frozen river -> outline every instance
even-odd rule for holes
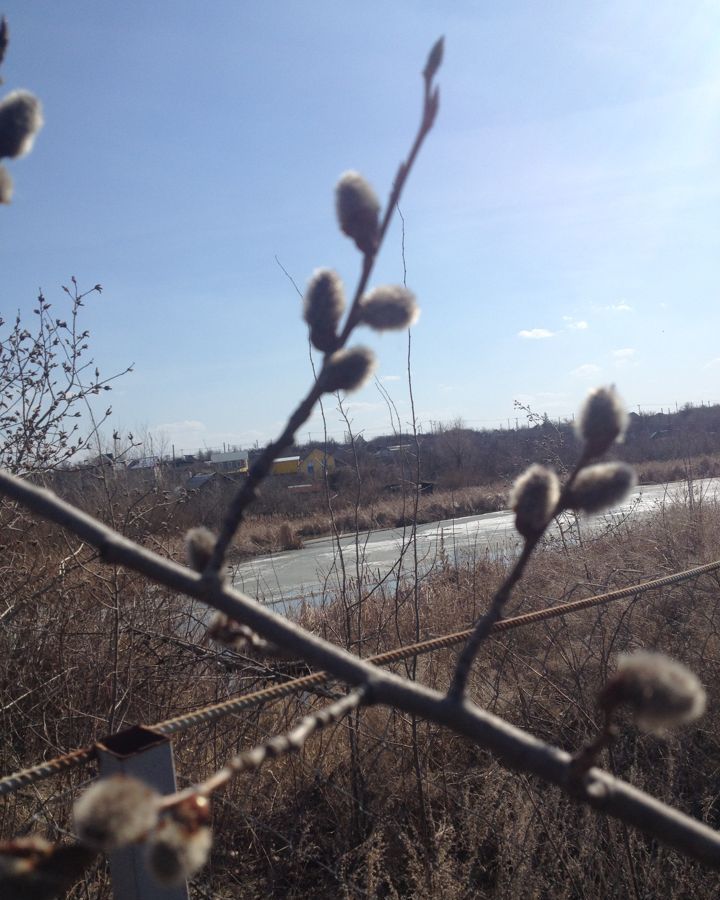
[[[344,566],[346,579],[354,579],[361,569],[367,582],[376,582],[383,578],[394,579],[414,567],[414,552],[411,529],[407,527],[344,535],[337,540],[330,537],[308,540],[302,550],[283,552],[256,558],[240,565],[234,571],[233,582],[240,590],[273,604],[295,601],[303,597],[322,597],[334,593],[342,583]],[[514,528],[512,511],[503,511],[440,521],[417,526],[416,540],[420,571],[427,572],[444,559],[459,560],[515,553],[520,541]],[[585,520],[585,527],[595,530],[624,518],[632,519],[656,509],[663,503],[681,502],[687,499],[688,487],[685,481],[659,485],[642,486],[622,504],[604,515]],[[694,493],[715,500],[720,487],[720,479],[707,479],[695,482]]]

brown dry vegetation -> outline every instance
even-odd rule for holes
[[[316,494],[290,495],[286,478],[271,479],[262,486],[259,504],[248,511],[244,527],[235,538],[233,552],[235,559],[299,547],[304,539],[340,533],[409,526],[414,520],[415,491],[409,480],[397,494],[384,491],[376,475],[364,470],[345,471],[334,487],[319,486]],[[175,490],[181,483],[166,472],[158,480],[152,472],[138,473],[98,469],[57,473],[52,480],[53,489],[69,501],[109,524],[108,509],[122,509],[123,528],[133,537],[153,537],[178,549],[186,529],[201,524],[217,530],[236,484],[225,480],[189,494]],[[478,485],[453,489],[436,488],[433,493],[418,496],[417,524],[491,512],[506,508],[513,478],[490,479],[479,476]],[[705,454],[694,457],[647,460],[635,464],[641,485],[720,476],[720,455]],[[518,461],[518,472],[531,463],[532,456]]]
[[[414,722],[396,711],[372,708],[310,741],[302,752],[235,781],[215,801],[212,864],[200,874],[193,896],[222,898],[285,897],[714,897],[720,888],[719,876],[568,800],[555,789],[503,770],[489,754],[432,724]],[[294,666],[218,651],[204,639],[204,609],[123,571],[101,566],[85,548],[4,503],[0,651],[1,758],[6,773],[88,743],[108,732],[139,722],[146,723],[282,679]],[[571,751],[584,743],[599,726],[593,700],[618,651],[639,647],[657,648],[688,664],[709,688],[709,711],[699,725],[665,740],[639,735],[629,724],[606,762],[613,771],[654,795],[717,828],[720,754],[717,690],[720,661],[720,583],[715,575],[509,633],[485,646],[470,687],[473,700],[543,738]],[[529,610],[674,571],[720,557],[720,508],[704,500],[690,508],[666,509],[651,520],[625,525],[566,554],[549,548],[537,555],[512,612]],[[447,567],[420,581],[383,592],[361,583],[331,606],[300,611],[303,622],[322,635],[366,656],[415,639],[415,596],[422,638],[468,625],[486,605],[504,567],[487,561],[455,570]],[[216,770],[230,754],[284,730],[327,697],[304,695],[189,731],[173,739],[179,782],[183,786]],[[94,770],[90,767],[28,787],[2,803],[3,837],[40,830],[55,839],[66,833],[72,799]],[[418,658],[414,676],[442,690],[448,686],[456,653],[450,650]],[[110,897],[104,863],[70,894],[74,897]],[[114,518],[135,527],[127,512]],[[399,669],[414,674],[410,662]]]
[[[250,516],[246,528],[236,537],[235,544],[238,553],[246,555],[259,551],[293,548],[285,545],[282,532],[283,525],[288,523],[299,537],[313,537],[329,535],[335,530],[341,534],[387,528],[400,528],[411,525],[414,519],[414,495],[409,491],[404,494],[385,497],[357,508],[350,504],[332,501],[332,514],[328,507],[305,514],[300,513],[289,519],[281,514]],[[507,492],[498,484],[491,488],[465,489],[457,491],[444,491],[422,496],[418,498],[417,524],[485,513],[505,508],[507,504]]]
[[[123,472],[98,470],[56,475],[52,481],[53,489],[65,499],[136,539],[152,540],[179,547],[186,530],[200,524],[217,530],[233,490],[232,484],[222,482],[186,496],[148,478],[146,484],[140,484]],[[342,533],[408,526],[413,523],[415,498],[412,486],[397,494],[368,493],[357,506],[350,495],[323,491],[298,503],[298,497],[288,496],[286,481],[263,486],[262,495],[268,495],[264,511],[249,510],[245,524],[234,540],[233,551],[236,559],[270,551],[294,549],[306,538]],[[505,509],[510,484],[494,483],[475,488],[440,491],[418,497],[417,524]]]

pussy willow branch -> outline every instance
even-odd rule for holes
[[[309,633],[210,575],[203,576],[160,556],[126,538],[42,488],[0,470],[0,493],[26,506],[29,510],[67,529],[98,549],[105,562],[122,565],[164,586],[200,600],[253,629],[263,637],[351,685],[368,685],[374,703],[390,706],[447,727],[494,753],[505,766],[536,776],[559,787],[572,798],[635,827],[684,854],[720,870],[720,833],[655,799],[594,766],[581,779],[575,775],[571,756],[464,700],[454,701],[438,692],[382,670]]]
[[[494,625],[500,618],[516,584],[521,580],[532,554],[554,518],[566,509],[570,490],[577,476],[590,460],[584,451],[566,483],[556,506],[543,531],[536,535],[525,539],[522,551],[511,571],[499,587],[493,597],[487,612],[478,620],[470,637],[460,653],[448,694],[449,699],[460,700],[464,695],[472,666],[481,645],[491,631]]]
[[[259,769],[267,760],[279,757],[300,750],[311,735],[339,722],[343,718],[363,703],[369,695],[368,688],[361,686],[340,698],[328,706],[306,716],[293,728],[285,734],[277,735],[251,749],[241,752],[229,760],[224,767],[204,781],[177,794],[166,797],[163,802],[163,807],[171,807],[186,796],[200,795],[209,796],[216,791],[221,789],[233,778],[242,773]]]
[[[321,395],[316,381],[308,394],[291,415],[281,435],[267,446],[250,469],[246,480],[231,502],[224,520],[207,570],[212,573],[220,572],[229,546],[243,519],[245,510],[256,497],[259,484],[267,477],[274,461],[293,441],[296,432],[310,416],[315,403]],[[424,141],[435,121],[439,106],[439,96],[437,88],[432,92],[432,77],[424,73],[424,97],[421,121],[408,156],[400,165],[395,177],[380,228],[376,250],[363,255],[362,267],[346,322],[338,338],[337,349],[344,347],[358,320],[359,306],[405,184]]]

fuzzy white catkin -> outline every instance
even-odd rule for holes
[[[599,513],[621,502],[635,485],[636,477],[634,470],[628,465],[621,463],[602,463],[583,468],[577,475],[567,496],[567,507],[588,513]]]
[[[401,286],[382,286],[371,291],[361,302],[359,309],[359,321],[379,331],[392,330],[400,330],[410,327],[416,322],[419,315],[419,308],[413,293]]]
[[[323,353],[331,352],[337,347],[337,328],[345,308],[345,301],[342,281],[334,271],[327,269],[318,269],[313,275],[304,296],[303,315],[310,329],[310,337],[314,346]]]
[[[76,832],[81,842],[94,849],[109,850],[138,840],[157,824],[159,795],[151,788],[140,780],[124,775],[116,775],[99,780],[80,796],[73,807]]]
[[[163,819],[155,831],[151,834],[146,843],[146,857],[149,870],[160,884],[170,886],[181,884],[192,876],[204,866],[207,861],[212,845],[212,830],[206,826],[199,826],[195,828],[188,828],[171,817]]]
[[[37,867],[51,858],[55,846],[40,835],[32,834],[25,836],[13,838],[11,842],[1,844],[0,849],[0,887],[4,887],[3,878],[25,877],[32,876]]]
[[[378,246],[380,204],[372,188],[360,174],[354,171],[348,171],[343,174],[336,185],[336,210],[341,230],[348,236],[353,239],[360,250],[365,254],[374,253]]]
[[[0,157],[16,158],[27,154],[32,148],[36,136],[43,124],[42,106],[37,97],[27,91],[21,90],[16,90],[7,95],[0,103]]]
[[[376,366],[375,356],[369,349],[362,347],[350,348],[352,349],[338,351],[327,358],[324,366],[318,378],[318,385],[323,392],[328,393],[340,390],[351,391],[358,389],[370,377]]]
[[[185,543],[186,555],[189,566],[198,572],[203,572],[209,562],[215,547],[216,539],[214,534],[208,529],[199,525],[187,531],[185,538]]]
[[[516,516],[515,522],[518,532],[525,538],[536,536],[544,530],[556,507],[560,496],[560,484],[556,473],[547,467],[536,464],[529,467],[515,482],[510,497],[510,505]]]
[[[601,455],[615,442],[623,439],[628,423],[628,416],[624,405],[614,387],[598,387],[589,394],[579,414],[576,426],[578,436],[584,441],[586,451],[589,456],[596,457]]]
[[[697,719],[705,712],[706,694],[695,674],[678,662],[660,653],[644,651],[637,651],[631,654],[620,654],[618,658],[617,671],[602,690],[600,701],[607,710],[622,705],[629,707],[638,726],[644,731],[661,732]]]

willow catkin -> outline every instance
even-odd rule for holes
[[[351,391],[358,389],[371,375],[375,368],[376,362],[375,356],[369,349],[362,347],[358,347],[345,350],[339,350],[326,359],[324,366],[318,377],[318,386],[323,392],[328,393],[340,390]]]
[[[202,573],[207,566],[212,556],[215,547],[216,539],[214,534],[208,529],[202,526],[189,529],[185,536],[185,548],[188,565],[196,571]]]
[[[517,530],[523,537],[528,538],[541,534],[547,525],[557,505],[560,495],[559,479],[553,470],[535,463],[527,469],[515,482],[510,497],[510,505],[515,513],[515,522]]]
[[[415,323],[419,315],[419,309],[414,294],[402,286],[383,286],[375,289],[363,298],[359,306],[359,321],[379,331],[392,330],[401,330],[409,327]]]
[[[0,103],[0,157],[16,158],[27,154],[32,148],[36,136],[43,124],[42,106],[38,98],[28,91],[16,90],[7,95]]]
[[[699,718],[705,710],[706,700],[705,691],[694,673],[678,662],[660,653],[644,651],[637,651],[631,654],[619,654],[617,670],[604,687],[599,698],[600,707],[611,713],[617,706],[628,706],[638,726],[644,731],[659,732],[679,726]]]
[[[372,188],[360,174],[354,171],[348,171],[343,174],[336,185],[336,210],[341,230],[348,236],[353,239],[363,254],[373,254],[377,249],[379,238],[379,221],[380,203]]]
[[[625,463],[601,463],[583,468],[577,475],[567,494],[566,503],[568,508],[588,513],[599,513],[622,501],[636,484],[636,476],[634,470]]]
[[[616,441],[623,439],[628,423],[628,414],[614,386],[596,388],[589,394],[579,414],[576,426],[577,433],[585,445],[585,449],[589,456],[596,457],[604,453]]]
[[[304,296],[303,305],[303,316],[310,329],[310,338],[315,348],[327,354],[337,348],[337,328],[345,308],[345,300],[342,282],[338,274],[329,269],[318,269],[313,275]]]
[[[191,877],[206,864],[212,845],[212,832],[210,826],[210,802],[206,796],[197,793],[185,798],[165,812],[146,842],[146,856],[148,867],[157,881],[166,886],[181,884]]]
[[[74,807],[74,817],[76,832],[80,841],[90,847],[101,850],[108,850],[134,842],[141,838],[154,827],[158,819],[158,807],[159,795],[145,783],[130,776],[119,774],[98,781],[80,796]]]

